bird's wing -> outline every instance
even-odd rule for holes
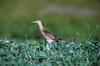
[[[46,31],[44,31],[45,35],[46,36],[51,39],[56,40],[61,40],[61,38],[57,36],[50,32]]]

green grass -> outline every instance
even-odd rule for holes
[[[41,12],[47,8],[48,6],[69,7],[84,8],[82,9],[86,8],[95,11],[99,12],[100,8],[100,6],[99,1],[85,0],[74,0],[76,1],[70,0],[39,0],[41,1],[35,0],[18,0],[14,1],[10,0],[1,0],[0,3],[0,37],[17,38],[19,39],[10,39],[0,38],[0,66],[4,66],[13,64],[15,66],[59,66],[100,66],[100,15],[99,17],[100,14],[91,16],[86,16],[78,14],[65,14],[61,15],[56,13],[52,13],[42,14]],[[36,19],[41,19],[43,22],[47,30],[67,39],[72,40],[70,41],[60,41],[59,43],[55,43],[55,42],[50,45],[51,49],[49,52],[46,47],[47,43],[46,43],[42,40],[30,40],[33,39],[41,39],[40,34],[38,26],[35,23],[34,26],[31,22],[34,20],[38,20]],[[84,42],[79,42],[82,41]],[[90,39],[91,37],[91,41]]]
[[[74,38],[80,40],[86,39],[88,34],[89,35],[91,32],[95,32],[95,37],[100,36],[100,18],[99,14],[100,6],[99,1],[95,0],[74,0],[76,1],[70,0],[53,0],[55,1],[49,0],[17,0],[0,0],[0,37],[5,36],[5,37],[22,38],[28,38],[26,39],[38,37],[40,38],[40,34],[37,25],[36,27],[31,23],[33,19],[34,20],[41,19],[46,27],[48,31],[51,31],[56,34],[63,37],[64,36],[70,38]],[[89,9],[95,13],[94,11],[97,11],[99,13],[96,15],[90,16],[86,16],[79,14],[81,13],[73,14],[63,14],[51,12],[52,13],[47,13],[46,14],[45,9],[49,10],[48,9],[49,6],[56,6],[58,7],[67,9],[66,7],[72,8],[70,7],[81,8],[85,9],[83,8]],[[97,24],[99,27],[96,28]],[[43,13],[44,10],[44,15]]]
[[[80,43],[80,42],[65,41],[61,41],[58,43],[53,42],[51,46],[50,45],[51,49],[51,50],[48,51],[46,47],[47,42],[46,44],[43,40],[29,40],[13,39],[9,39],[1,38],[0,41],[0,64],[1,66],[4,65],[4,66],[6,65],[10,66],[8,65],[21,66],[100,66],[100,41],[96,41],[88,40],[85,41]]]
[[[41,21],[42,20],[44,24],[46,29],[51,32],[53,32],[53,33],[65,38],[74,38],[79,40],[83,40],[87,38],[87,36],[91,33],[93,33],[95,37],[96,37],[100,36],[100,20],[87,18],[82,17],[78,16],[77,17],[73,16],[74,17],[70,16],[68,16],[64,15],[66,16],[55,15],[51,14],[53,15],[48,15],[44,17],[41,17]],[[38,37],[41,38],[40,36],[40,32],[38,26],[35,24],[30,23],[33,21],[30,19],[26,19],[28,20],[11,21],[0,21],[0,36],[10,37],[19,38],[28,38],[26,39]],[[33,18],[33,20],[35,20],[38,18]]]

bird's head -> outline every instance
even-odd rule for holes
[[[41,22],[41,20],[35,20],[37,21],[32,21],[32,23],[35,23],[40,24]]]

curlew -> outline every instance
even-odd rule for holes
[[[41,20],[37,20],[32,22],[33,23],[37,23],[39,27],[41,33],[47,42],[50,44],[54,41],[57,42],[60,40],[63,40],[61,38],[46,30],[44,26],[45,25],[43,25]]]

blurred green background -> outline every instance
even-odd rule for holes
[[[42,20],[44,24],[48,31],[50,31],[56,34],[65,38],[76,40],[82,40],[86,39],[91,35],[92,38],[99,37],[100,37],[100,0],[0,0],[0,36],[3,37],[21,38],[31,38],[40,39],[41,37],[41,35],[37,25],[30,23],[34,20],[35,20],[39,19]]]

